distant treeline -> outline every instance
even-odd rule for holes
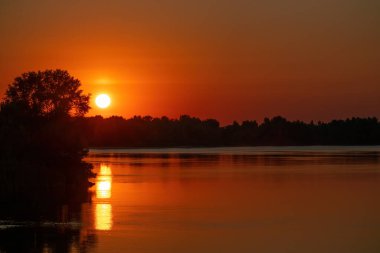
[[[148,116],[143,117],[139,116],[127,119],[117,116],[106,118],[99,116],[85,118],[81,119],[84,129],[84,136],[89,147],[177,147],[182,146],[186,147],[201,146],[249,146],[272,145],[380,145],[380,123],[377,118],[354,118],[343,120],[334,120],[330,122],[307,123],[300,121],[290,121],[280,116],[269,119],[265,118],[261,124],[256,121],[244,121],[240,123],[235,122],[231,125],[223,126],[215,119],[202,120],[198,118],[184,115],[177,119],[171,119],[167,117],[155,118]]]

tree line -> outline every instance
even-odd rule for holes
[[[266,118],[260,123],[248,120],[240,123],[236,122],[226,126],[221,126],[217,120],[213,119],[202,120],[196,117],[184,115],[175,120],[164,117],[156,118],[148,116],[135,116],[129,119],[117,116],[106,118],[99,116],[82,118],[81,123],[87,146],[92,147],[194,147],[229,146],[298,145],[380,145],[380,122],[376,117],[365,118],[353,118],[342,120],[333,120],[329,122],[307,123],[300,121],[290,121],[283,117],[277,116],[270,119]]]

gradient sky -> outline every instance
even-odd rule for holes
[[[177,117],[182,114],[189,114],[203,118],[216,118],[227,124],[234,120],[261,119],[266,116],[282,115],[290,119],[312,120],[325,120],[355,116],[380,116],[380,0],[268,0],[264,1],[244,0],[159,1],[149,0],[130,1],[120,0],[37,0],[0,0],[0,91],[2,95],[15,76],[27,71],[61,68],[67,70],[82,81],[84,90],[95,95],[102,92],[108,93],[113,99],[112,106],[106,110],[94,109],[88,114],[133,116],[144,115]]]

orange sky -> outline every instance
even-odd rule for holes
[[[160,1],[147,0],[133,1],[112,0],[104,1],[0,0],[0,91],[2,95],[13,78],[25,71],[63,68],[82,81],[85,91],[93,94],[108,93],[112,98],[112,106],[105,110],[93,109],[90,114],[131,116],[144,115],[177,117],[182,114],[189,114],[203,118],[213,117],[229,124],[232,120],[261,119],[266,116],[282,115],[290,119],[313,120],[325,120],[355,116],[380,116],[380,2],[373,0],[350,1],[342,0],[285,0],[251,1],[244,0]]]

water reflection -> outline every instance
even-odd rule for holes
[[[40,189],[28,188],[28,191],[22,191],[22,196],[12,184],[7,185],[0,180],[0,253],[5,252],[9,253],[16,252],[85,252],[92,251],[94,247],[98,242],[98,232],[111,230],[113,225],[113,216],[111,200],[112,192],[112,172],[111,168],[108,164],[102,163],[96,168],[97,176],[95,180],[95,184],[91,190],[92,199],[91,199],[87,188],[82,189],[78,186],[71,188],[45,191],[45,188]],[[21,244],[17,242],[24,242]]]
[[[95,230],[112,230],[112,206],[109,202],[111,197],[112,187],[112,171],[110,166],[105,164],[101,164],[98,175],[96,181],[96,199],[94,199],[95,209]]]
[[[380,151],[375,153],[346,153],[342,152],[308,153],[299,151],[294,153],[278,152],[257,155],[227,154],[198,154],[146,156],[142,154],[137,155],[99,156],[90,155],[87,161],[93,163],[97,176],[91,189],[91,202],[78,201],[79,190],[56,195],[53,191],[29,192],[31,196],[20,198],[5,191],[5,186],[0,179],[0,252],[155,252],[158,248],[160,252],[281,252],[284,248],[294,252],[379,252],[380,204],[378,197],[380,193]],[[61,195],[69,198],[56,198]]]
[[[74,192],[68,191],[65,199],[59,199],[60,194],[53,190],[47,191],[39,191],[35,189],[31,189],[21,197],[17,194],[11,191],[5,192],[3,190],[0,200],[0,252],[5,252],[9,253],[18,252],[87,252],[92,250],[97,242],[97,237],[95,231],[91,225],[93,218],[88,213],[88,208],[92,208],[90,204],[83,204],[87,198],[78,199],[78,192]]]
[[[112,172],[110,167],[104,164],[100,164],[100,170],[97,177],[96,182],[96,198],[99,199],[107,199],[111,198],[112,177]]]
[[[105,203],[98,203],[97,205],[96,203],[95,214],[95,229],[98,230],[111,230],[112,226],[112,208],[111,204]]]
[[[92,162],[103,162],[116,160],[126,162],[131,166],[136,167],[148,167],[154,165],[161,167],[176,167],[179,165],[182,167],[188,167],[197,166],[201,163],[215,164],[236,163],[263,165],[281,165],[285,166],[294,165],[308,165],[353,164],[376,164],[380,162],[380,151],[375,148],[368,148],[357,149],[353,147],[329,149],[325,147],[313,147],[297,148],[286,147],[282,148],[232,148],[216,149],[210,148],[206,149],[198,148],[193,148],[189,150],[179,148],[170,150],[160,149],[146,153],[133,150],[122,150],[102,153],[99,149],[97,152],[90,153],[89,157]]]
[[[157,149],[156,153],[142,153],[131,154],[129,150],[123,150],[115,154],[106,149],[99,155],[91,153],[87,160],[96,164],[104,163],[112,166],[112,198],[104,199],[94,197],[93,209],[97,216],[95,224],[99,238],[99,252],[113,251],[128,252],[155,252],[187,252],[281,252],[284,248],[294,252],[380,252],[378,240],[380,219],[379,215],[380,205],[377,200],[380,193],[380,150],[375,151],[338,149],[331,152],[312,148],[278,151],[272,149],[236,151],[233,147],[222,152],[207,151],[198,154],[196,149],[174,151],[164,155],[165,150]],[[100,173],[98,182],[107,180]],[[111,231],[103,233],[102,229]],[[98,204],[106,204],[103,208]]]

